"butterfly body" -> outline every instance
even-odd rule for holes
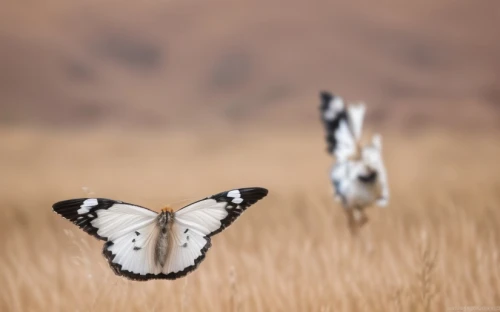
[[[170,247],[169,240],[169,234],[171,230],[173,223],[173,219],[174,217],[172,212],[167,211],[163,211],[159,214],[157,223],[159,228],[159,234],[156,241],[155,248],[155,261],[158,266],[164,267],[167,257],[168,251],[169,245]]]
[[[75,224],[88,233],[99,239],[106,241],[103,247],[103,254],[111,267],[116,274],[134,280],[165,279],[174,279],[184,276],[195,269],[204,258],[206,253],[211,246],[211,236],[215,235],[231,224],[245,209],[267,195],[267,190],[262,188],[243,188],[220,193],[188,205],[175,212],[170,209],[164,209],[159,213],[136,205],[104,198],[88,198],[74,199],[58,202],[53,205],[54,211]]]

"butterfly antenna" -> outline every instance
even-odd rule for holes
[[[166,205],[165,207],[161,209],[162,212],[166,212],[171,213],[173,212],[173,208],[169,205]]]
[[[197,197],[188,197],[190,198],[185,198],[180,200],[174,201],[176,202],[171,202],[164,205],[165,207],[164,209],[168,208],[172,209],[173,205],[174,207],[176,203],[177,204],[185,202],[191,202],[199,198]]]

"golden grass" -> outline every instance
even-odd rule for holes
[[[3,129],[0,133],[0,242],[0,311],[383,311],[440,311],[459,306],[500,306],[500,262],[499,257],[500,225],[500,148],[497,135],[463,137],[439,132],[411,137],[389,134],[384,142],[392,195],[389,209],[369,209],[368,214],[371,220],[356,240],[349,236],[342,211],[333,201],[328,174],[330,159],[324,152],[321,129],[290,132],[268,131],[206,134],[201,137],[181,133],[155,134],[148,133],[124,134],[115,132],[75,133],[40,132]],[[158,209],[169,203],[177,207],[212,193],[240,186],[263,186],[270,189],[270,196],[251,208],[231,227],[213,239],[213,246],[198,269],[185,278],[173,281],[133,282],[114,276],[100,253],[102,244],[50,211],[54,201],[85,196],[81,186],[87,186],[99,196],[123,200]]]

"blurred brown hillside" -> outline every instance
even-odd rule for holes
[[[80,127],[111,124],[120,126],[175,127],[197,124],[202,126],[252,124],[286,126],[317,124],[317,91],[328,88],[350,100],[364,100],[370,105],[369,118],[371,123],[399,128],[416,128],[433,124],[464,128],[490,129],[500,126],[500,1],[475,1],[465,0],[356,2],[316,0],[312,1],[224,0],[69,1],[57,0],[33,1],[4,0],[0,14],[0,123],[10,125]]]

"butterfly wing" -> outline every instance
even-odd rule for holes
[[[54,204],[53,209],[56,213],[69,220],[86,232],[101,240],[112,240],[146,226],[154,221],[158,214],[155,212],[139,206],[113,200],[102,198],[81,198],[62,201]]]
[[[206,253],[211,245],[210,237],[220,232],[234,221],[250,206],[267,195],[268,191],[263,188],[242,188],[220,193],[191,204],[175,212],[173,225],[171,226],[169,250],[167,260],[162,272],[168,278],[176,278],[184,276],[195,269],[204,258]]]
[[[122,275],[131,279],[146,279],[152,275],[161,273],[161,269],[154,261],[155,242],[159,232],[156,222],[158,213],[139,206],[103,198],[81,198],[62,201],[53,205],[54,211],[72,222],[91,235],[106,242],[103,249],[103,254],[107,259],[111,267],[117,275]]]
[[[268,190],[263,188],[241,188],[217,194],[189,205],[179,210],[175,214],[175,222],[183,225],[197,231],[205,236],[212,236],[220,232],[234,221],[250,206],[267,195]]]
[[[174,221],[169,236],[169,242],[167,260],[162,271],[164,278],[171,279],[181,278],[197,268],[198,264],[204,260],[206,253],[211,246],[211,238],[191,229],[184,225]]]
[[[104,245],[102,253],[107,260],[110,266],[117,275],[125,277],[132,280],[145,280],[162,278],[161,274],[162,270],[162,266],[156,261],[155,255],[159,234],[159,229],[155,221],[141,228],[108,242]]]

